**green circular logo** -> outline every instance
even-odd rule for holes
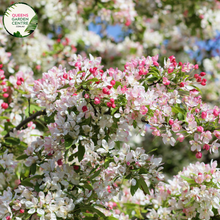
[[[13,4],[7,8],[3,16],[3,24],[6,31],[11,35],[15,37],[19,37],[21,38],[26,37],[33,33],[37,26],[38,22],[38,17],[36,13],[31,6],[30,6],[26,3],[21,2]]]

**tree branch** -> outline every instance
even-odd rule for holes
[[[27,118],[18,125],[15,129],[18,130],[31,121],[37,117],[37,116],[46,115],[46,109],[39,111]],[[14,128],[10,130],[4,137],[5,138],[9,137],[10,132],[13,132]]]

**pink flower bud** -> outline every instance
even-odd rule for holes
[[[180,63],[177,65],[182,66],[183,65],[182,62],[178,62]]]
[[[114,102],[112,105],[112,108],[115,108],[116,106]]]
[[[36,68],[38,70],[42,69],[41,68],[41,65],[37,65]]]
[[[200,14],[199,17],[200,19],[204,19],[204,15],[202,14]]]
[[[115,84],[115,80],[112,80],[111,83],[112,86],[116,85]]]
[[[1,104],[1,106],[3,109],[7,109],[8,108],[8,104],[4,102]]]
[[[19,213],[20,212],[22,215],[24,213],[24,209],[20,209]]]
[[[57,162],[57,164],[60,165],[58,166],[63,165],[62,159],[59,159]]]
[[[197,78],[197,82],[200,83],[202,82],[202,80],[200,76]]]
[[[11,218],[12,217],[8,216],[7,215],[6,220],[11,220]]]
[[[114,103],[114,98],[111,98],[110,101],[112,103]]]
[[[7,92],[7,88],[3,88],[3,92]]]
[[[171,125],[175,124],[174,123],[174,122],[171,118],[169,121],[170,126]]]
[[[198,126],[197,129],[197,131],[202,133],[204,130],[205,129],[201,126]]]
[[[219,114],[219,113],[215,108],[213,111],[213,115],[217,117]]]
[[[170,58],[169,56],[170,62],[174,62],[175,60],[175,56],[171,55]]]
[[[206,112],[202,112],[201,116],[203,120],[204,119],[207,117],[207,113]]]
[[[19,80],[18,79],[16,83],[18,86],[22,84],[23,83]]]
[[[82,109],[83,112],[86,112],[88,110],[87,106],[83,106]]]
[[[131,24],[131,20],[127,19],[129,20],[126,20],[125,25],[126,26],[130,26]]]
[[[207,150],[207,152],[210,148],[211,147],[207,144],[204,144],[203,149]]]
[[[65,79],[69,78],[68,77],[68,76],[65,72],[63,75],[64,80]]]
[[[202,157],[202,153],[201,152],[197,152],[196,154],[196,158],[199,159]]]
[[[153,61],[153,65],[155,66],[159,66],[159,63],[155,61]]]
[[[198,74],[194,74],[194,78],[198,79],[197,78],[200,76]]]
[[[104,88],[102,89],[104,90],[102,90],[104,94],[107,94],[108,90],[106,87]]]
[[[73,166],[74,170],[77,170],[75,171],[79,170],[80,166],[79,165],[75,165]]]
[[[179,86],[182,87],[184,87],[185,83],[184,85],[184,82],[181,82]]]
[[[198,69],[199,68],[198,64],[195,64],[194,69]]]
[[[111,102],[107,102],[107,105],[109,108],[112,107],[112,103]]]
[[[3,96],[5,98],[6,98],[10,95],[8,93],[4,93]]]

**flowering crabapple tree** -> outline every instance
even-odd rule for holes
[[[153,190],[157,181],[163,181],[161,158],[155,158],[151,156],[141,148],[131,149],[128,143],[133,128],[137,128],[142,133],[146,132],[144,123],[148,123],[151,127],[155,136],[161,136],[164,142],[173,145],[178,141],[182,142],[186,136],[190,138],[189,147],[195,154],[196,158],[201,158],[202,151],[217,153],[219,145],[218,141],[220,137],[219,126],[219,117],[220,109],[216,106],[212,108],[202,102],[200,93],[197,84],[205,85],[205,73],[190,75],[192,71],[197,70],[199,66],[188,63],[177,63],[174,55],[164,61],[163,68],[158,62],[158,56],[137,58],[126,63],[123,70],[110,68],[105,70],[101,63],[101,58],[96,58],[90,55],[90,59],[75,55],[69,65],[73,67],[68,71],[62,66],[54,67],[43,74],[41,79],[35,80],[31,72],[18,71],[15,76],[6,77],[1,70],[1,149],[1,177],[0,213],[1,219],[42,219],[124,219],[130,219],[132,215],[139,217],[146,212],[143,208],[138,212],[128,214],[122,210],[113,211],[116,203],[109,203],[117,197],[122,200],[126,183],[131,195],[142,192],[149,204],[160,201],[161,197],[157,196],[157,191],[163,183],[159,183],[156,187],[155,196]],[[182,195],[180,199],[170,190],[167,196],[167,207],[154,206],[144,216],[150,219],[161,219],[168,215],[172,218],[177,216],[196,217],[200,214],[201,219],[205,219],[209,216],[218,215],[218,212],[207,211],[210,207],[219,210],[216,204],[205,205],[196,196],[188,202],[189,195]],[[204,182],[208,182],[202,189],[207,185],[212,190],[218,190],[218,184],[214,185],[218,176],[214,164],[211,171],[208,165],[203,165],[207,170],[195,169],[188,173],[183,173],[179,184],[191,184],[195,187]],[[176,212],[170,202],[174,195],[176,202],[181,201]],[[192,193],[189,185],[187,193]],[[191,210],[199,214],[189,214]],[[210,195],[210,191],[205,191],[206,195]],[[186,209],[180,209],[186,204]],[[164,189],[169,186],[163,185]]]

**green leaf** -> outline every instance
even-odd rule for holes
[[[39,179],[44,177],[44,173],[43,175],[36,175],[29,178],[28,179],[28,180],[35,179],[37,179],[35,178]],[[26,180],[27,180],[27,179],[26,178]]]
[[[134,119],[133,124],[134,128],[138,127],[137,126],[137,121],[135,120]]]
[[[186,207],[191,203],[194,202],[194,198],[192,197],[190,201],[186,204],[183,206]]]
[[[177,116],[180,121],[183,120],[184,120],[184,115],[183,114],[179,112]]]
[[[34,187],[33,186],[35,185],[30,182],[30,181],[25,179],[25,180],[21,182],[21,185],[26,186]]]
[[[67,151],[70,147],[71,147],[73,143],[73,139],[71,137],[67,136],[64,137],[65,141],[65,147]]]
[[[172,112],[176,113],[179,114],[177,113],[182,113],[184,116],[185,112],[182,108],[178,107],[172,107]]]
[[[35,163],[33,164],[32,164],[30,168],[31,174],[35,174],[36,172],[36,163]]]
[[[149,83],[153,83],[153,82],[158,80],[158,77],[153,76],[153,77],[147,79],[147,80]]]
[[[143,189],[141,190],[143,190],[145,194],[150,194],[149,189],[144,179],[141,177],[138,181],[140,186],[142,187],[139,187]]]
[[[48,117],[49,116],[44,116],[44,120],[47,124],[54,123],[55,122],[54,117],[56,115],[56,111],[54,112]]]
[[[37,13],[31,20],[28,25],[26,29],[25,28],[25,32],[32,31],[34,31],[36,29],[38,22],[38,18]]]
[[[33,114],[34,112],[32,111],[35,111],[36,112],[41,110],[42,108],[36,105],[32,104],[30,106],[30,113]],[[28,116],[29,116],[29,107],[27,107],[25,111],[25,115]]]
[[[128,174],[125,178],[126,179],[131,179],[132,173]]]
[[[82,186],[85,186],[83,187],[89,190],[93,190],[93,186],[92,188],[91,184],[86,183]]]
[[[98,82],[100,80],[95,77],[86,81],[88,85],[89,84],[91,83],[89,82]]]
[[[42,131],[44,131],[48,128],[44,125],[44,122],[39,119],[35,119],[35,123],[37,128],[38,129]]]
[[[114,159],[112,158],[108,159],[107,159],[104,164],[105,169],[107,169],[109,165],[110,162],[114,162]]]
[[[73,161],[74,157],[74,154],[73,154],[68,158],[68,162],[69,162]]]
[[[194,181],[193,179],[183,176],[180,177],[185,180],[189,183],[195,183],[195,179]]]
[[[22,155],[16,158],[16,160],[22,160],[28,158],[30,156],[23,154],[25,155]]]
[[[94,173],[90,178],[90,180],[94,179],[96,177],[100,174],[101,170],[100,168],[99,170]]]
[[[117,218],[110,216],[111,217],[107,217],[106,220],[119,220]]]
[[[85,153],[85,147],[84,146],[80,144],[78,147],[78,158],[79,162],[82,160]]]
[[[12,137],[9,137],[5,138],[5,140],[6,144],[15,145],[19,144],[20,143],[20,139]]]
[[[9,119],[9,117],[4,116],[0,116],[1,121],[2,120],[5,119]]]
[[[87,210],[93,213],[96,213],[101,217],[105,218],[105,216],[102,212],[95,208],[91,206],[87,205],[84,205],[80,207],[80,209],[86,211]]]
[[[137,179],[136,181],[136,185],[134,186],[131,185],[130,191],[132,196],[133,196],[138,189],[139,187],[139,183]]]
[[[117,89],[119,85],[122,86],[121,82],[117,81],[116,81],[115,85],[112,87],[115,89]]]
[[[137,48],[130,48],[130,54],[135,54],[137,52]]]

